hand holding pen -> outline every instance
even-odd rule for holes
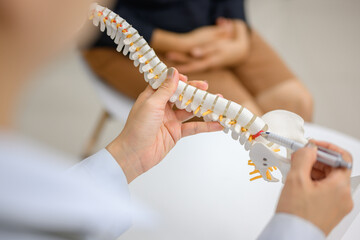
[[[345,168],[352,169],[352,163],[348,162],[343,159],[341,154],[337,152],[327,148],[321,147],[323,146],[318,146],[317,149],[317,153],[316,160],[327,165],[335,168],[337,167],[341,167]],[[296,151],[301,148],[305,147],[305,145],[301,143],[292,140],[279,135],[275,134],[271,132],[263,132],[261,135],[266,139],[271,142],[275,143],[286,148]]]
[[[315,141],[311,140],[309,144],[293,153],[291,159],[291,168],[287,176],[283,190],[280,197],[276,211],[278,213],[285,213],[295,215],[310,222],[316,226],[327,236],[335,226],[350,212],[353,207],[353,201],[351,195],[350,178],[351,170],[345,167],[339,167],[335,168],[318,161],[316,162],[318,147],[324,148],[340,154],[343,160],[348,163],[352,163],[352,157],[348,152],[330,143]]]

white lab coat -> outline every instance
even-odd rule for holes
[[[58,156],[41,146],[13,134],[1,132],[0,137],[0,239],[116,239],[131,226],[131,217],[136,211],[130,203],[130,196],[125,175],[120,167],[108,151],[104,149],[76,165],[69,170],[65,170]],[[295,216],[284,214],[276,214],[258,239],[325,239],[323,233],[312,224]]]

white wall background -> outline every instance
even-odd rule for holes
[[[339,130],[360,139],[360,128],[356,127],[360,120],[360,25],[360,0],[354,0],[273,0],[269,1],[263,0],[249,0],[247,6],[248,17],[252,26],[257,29],[280,54],[286,61],[290,67],[306,85],[314,96],[315,104],[315,122],[328,127]]]

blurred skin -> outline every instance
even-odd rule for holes
[[[87,15],[87,11],[90,1],[85,0],[73,1],[68,0],[60,1],[56,1],[34,0],[30,1],[22,0],[13,0],[11,1],[3,1],[0,3],[3,20],[1,24],[2,31],[7,31],[1,34],[1,40],[6,41],[7,45],[1,44],[1,50],[10,53],[8,57],[14,57],[10,60],[16,61],[17,66],[23,64],[31,69],[46,60],[51,56],[63,49],[70,40],[73,40],[74,36],[82,26]],[[21,55],[21,58],[16,57]]]
[[[247,56],[249,49],[249,38],[246,24],[242,20],[218,18],[215,26],[207,26],[196,29],[188,33],[182,34],[170,32],[158,29],[154,31],[151,45],[160,52],[164,52],[167,60],[181,72],[186,74],[224,67],[229,67],[239,64]]]
[[[8,127],[12,125],[12,118],[17,96],[25,82],[26,79],[46,61],[55,54],[64,49],[82,25],[86,17],[89,1],[80,0],[76,1],[65,0],[61,1],[34,0],[30,1],[22,0],[14,0],[8,1],[0,0],[0,71],[2,75],[0,91],[0,123],[2,127]]]
[[[2,76],[0,83],[0,128],[11,128],[13,114],[18,96],[30,75],[56,54],[67,47],[85,21],[89,2],[85,1],[62,1],[35,0],[29,1],[14,0],[0,2],[0,69]],[[174,70],[162,85],[159,90],[155,91],[148,87],[138,98],[130,114],[124,130],[107,148],[122,168],[129,182],[159,163],[175,145],[177,141],[183,137],[202,132],[215,131],[223,129],[218,123],[192,122],[182,123],[193,116],[184,110],[173,110],[172,105],[168,101],[175,91],[179,80],[187,81],[186,77]],[[292,159],[293,163],[279,201],[277,211],[294,214],[311,222],[320,228],[326,235],[350,211],[353,205],[350,193],[350,171],[343,169],[332,169],[315,162],[315,148],[305,148],[294,153]],[[228,55],[219,48],[208,50],[207,45],[199,36],[206,34],[216,39],[216,34],[221,34],[224,38],[218,41],[235,41],[236,36],[216,30],[216,27],[207,27],[190,33],[192,41],[188,41],[190,36],[184,37],[184,43],[189,43],[187,51],[179,48],[179,52],[190,51],[192,55],[206,59],[213,54]],[[351,161],[351,156],[343,150],[330,144],[317,142],[317,144],[342,153],[345,160]],[[207,82],[194,81],[189,84],[204,90],[208,88]],[[228,24],[220,21],[218,24]]]

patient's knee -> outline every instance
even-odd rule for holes
[[[290,80],[277,85],[272,88],[265,91],[260,94],[256,97],[258,103],[265,112],[277,109],[282,109],[294,112],[301,116],[306,121],[311,121],[313,113],[313,99],[311,94],[303,84],[299,81],[294,79],[295,80]]]
[[[313,98],[310,92],[303,86],[301,86],[301,88],[300,86],[294,95],[293,93],[291,100],[294,101],[295,108],[294,111],[304,118],[305,121],[311,121],[313,116],[313,111],[314,105]]]

